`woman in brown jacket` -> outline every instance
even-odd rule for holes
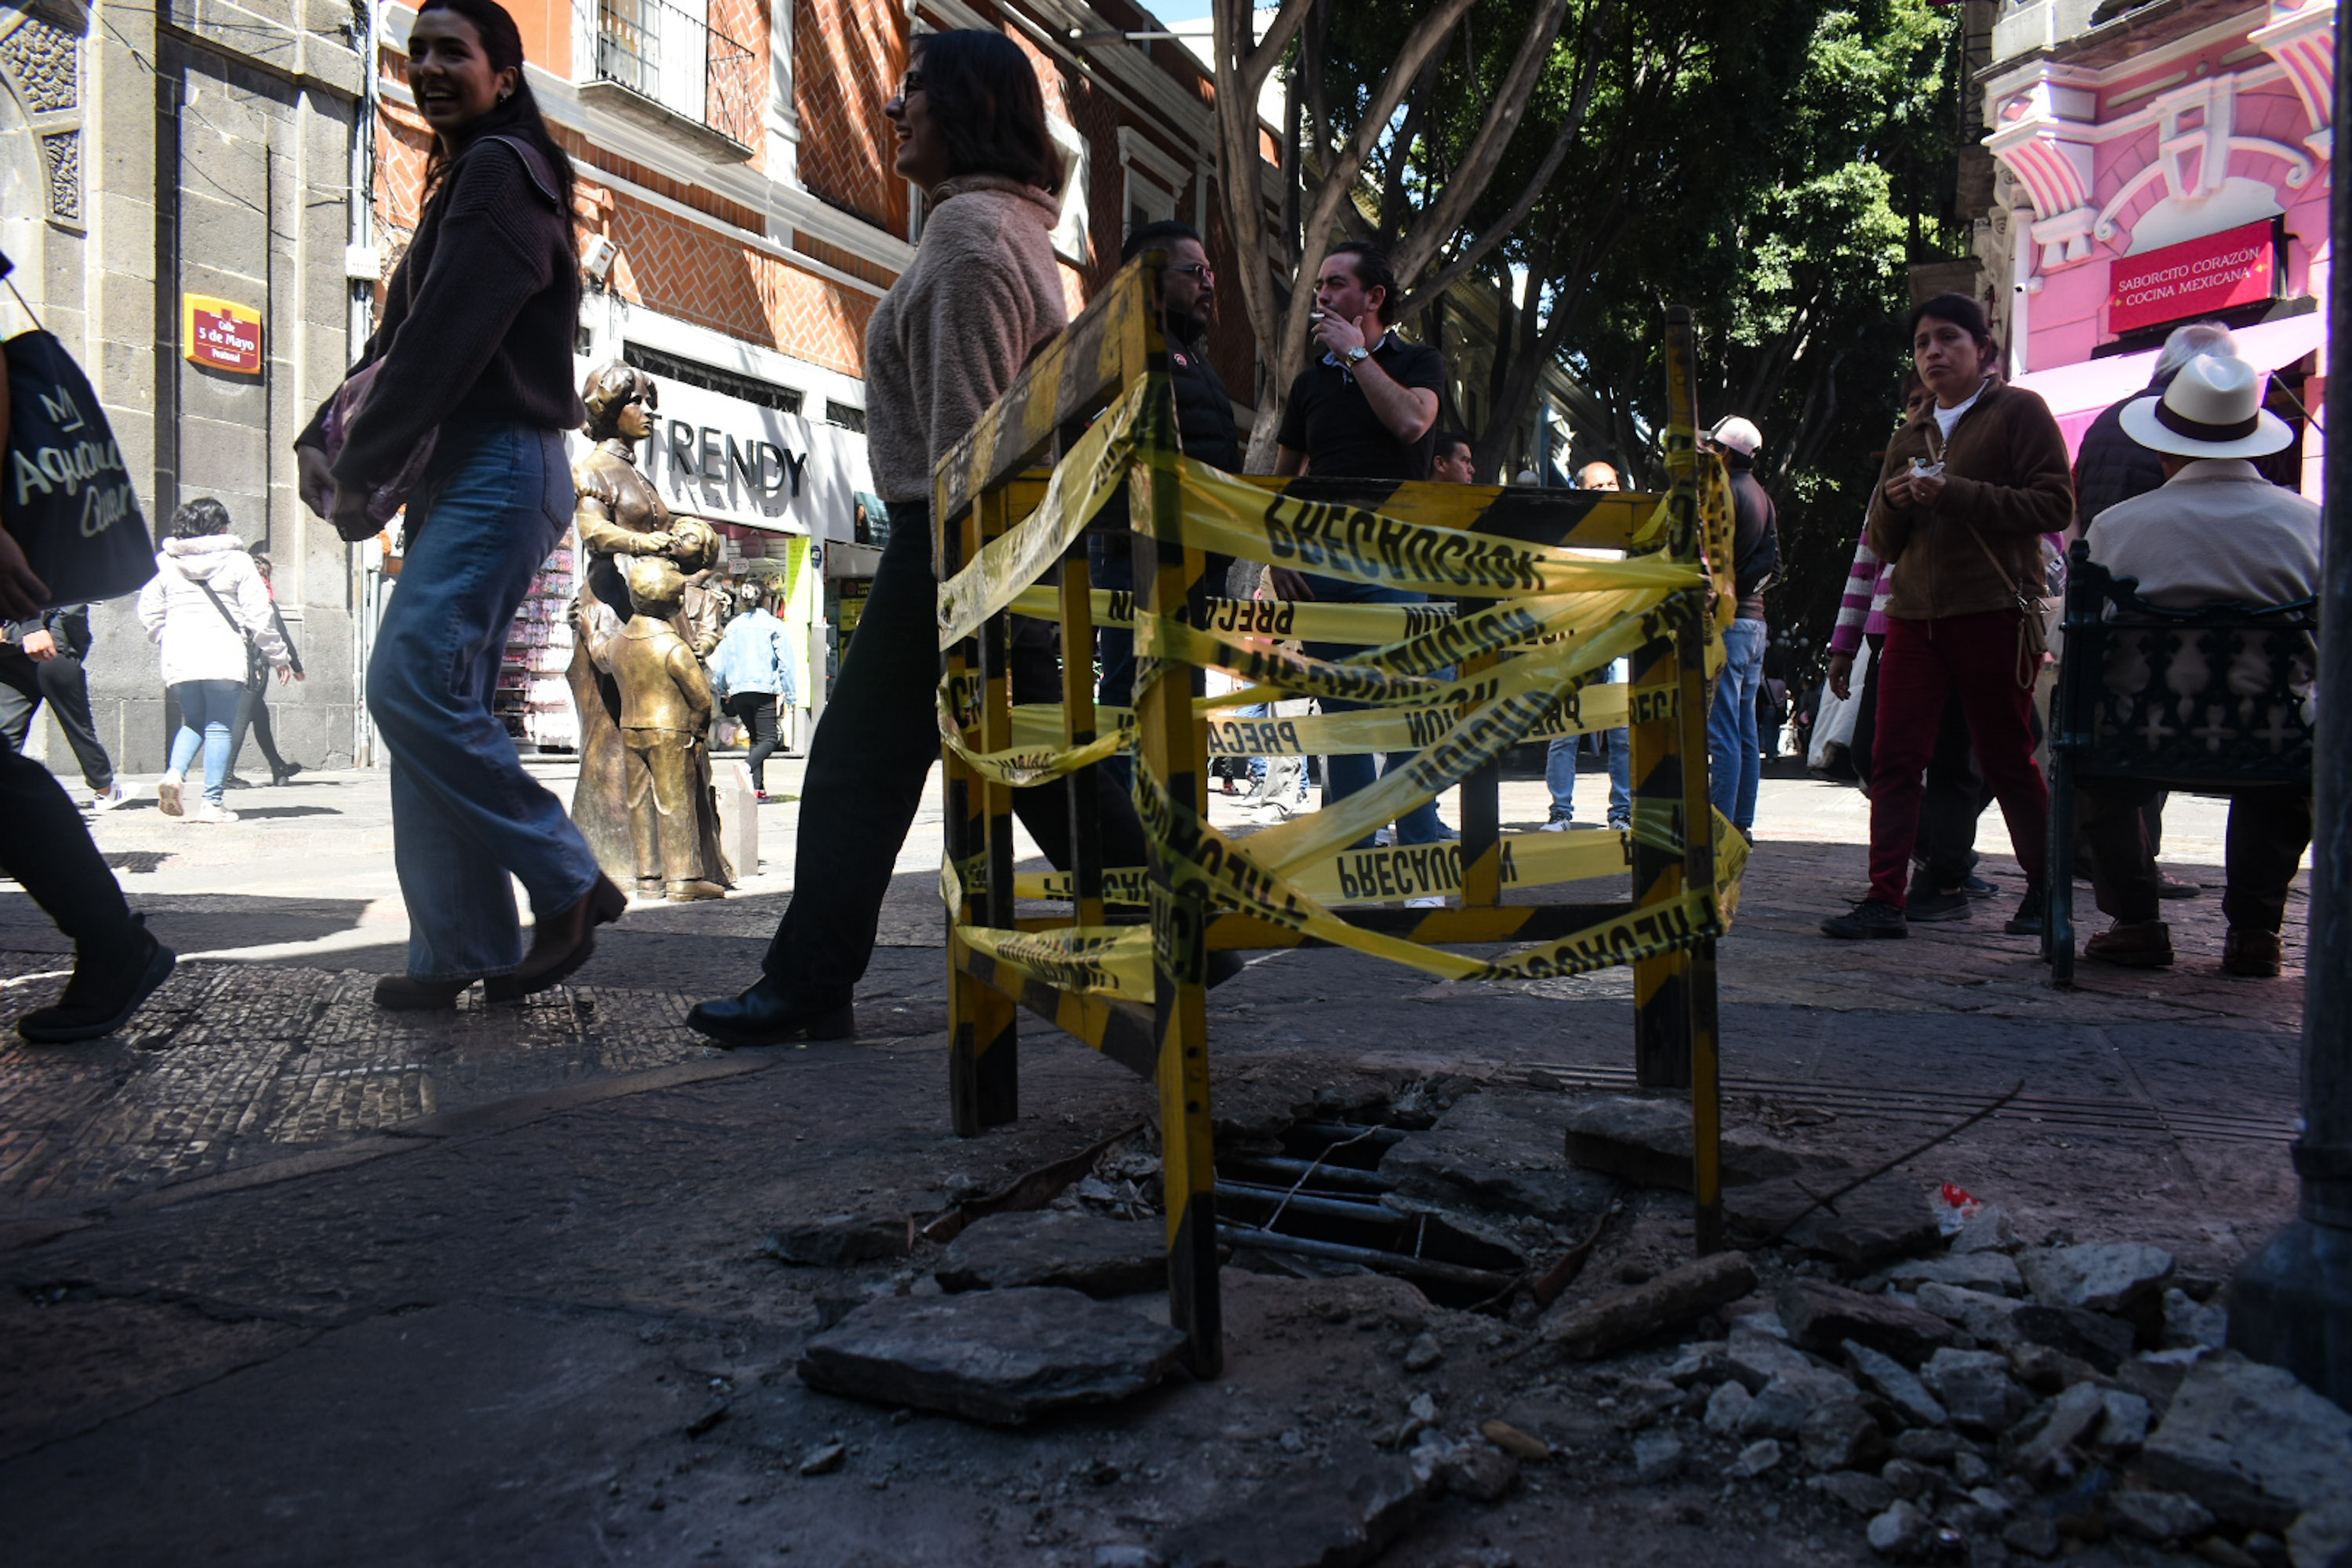
[[[1853,910],[1822,921],[1824,933],[1846,939],[1907,936],[1906,890],[1921,808],[1922,784],[1948,700],[1958,690],[1985,778],[2000,803],[2028,884],[2023,902],[2004,928],[2012,934],[2039,934],[2045,867],[2047,791],[2032,753],[2032,689],[2040,664],[2036,601],[2045,582],[2041,536],[2066,527],[2074,506],[2067,454],[2057,425],[2041,398],[1985,373],[1990,338],[1981,309],[1966,296],[1943,295],[1917,306],[1911,316],[1915,364],[1936,402],[1897,433],[1887,453],[1868,531],[1870,546],[1894,567],[1874,752],[1869,893]]]

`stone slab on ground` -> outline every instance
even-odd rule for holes
[[[1504,1213],[1572,1222],[1601,1212],[1617,1194],[1616,1184],[1601,1174],[1568,1165],[1560,1151],[1565,1108],[1559,1100],[1475,1092],[1461,1099],[1428,1131],[1404,1138],[1386,1152],[1379,1169],[1402,1194],[1439,1201],[1466,1202]]]
[[[1115,1403],[1149,1389],[1171,1370],[1185,1342],[1181,1333],[1126,1310],[1094,1300],[1075,1289],[1038,1287],[971,1292],[953,1297],[893,1297],[868,1303],[806,1343],[797,1368],[803,1383],[821,1391],[888,1405],[934,1410],[996,1425],[1018,1425],[1071,1407]]]
[[[1165,1227],[1151,1222],[1117,1220],[1083,1212],[1046,1210],[991,1215],[972,1223],[949,1245],[934,1270],[942,1287],[950,1292],[1037,1286],[1063,1286],[1099,1299],[1135,1294],[1161,1288],[1166,1280]]]
[[[1776,1310],[1796,1346],[1827,1355],[1850,1340],[1876,1349],[1915,1367],[1955,1338],[1951,1325],[1942,1318],[1884,1297],[1873,1297],[1822,1280],[1798,1278],[1783,1284],[1776,1298]]]
[[[1642,1341],[1742,1298],[1755,1288],[1756,1275],[1745,1254],[1726,1251],[1673,1268],[1639,1286],[1569,1308],[1556,1308],[1541,1325],[1540,1335],[1578,1359],[1593,1359]]]
[[[1405,1458],[1381,1454],[1360,1440],[1334,1447],[1317,1469],[1282,1477],[1240,1500],[1171,1532],[1158,1544],[1169,1568],[1353,1568],[1371,1563],[1420,1515],[1429,1487]]]
[[[1566,1116],[1565,1151],[1571,1165],[1618,1175],[1641,1185],[1690,1190],[1693,1182],[1691,1111],[1686,1098],[1613,1095],[1572,1103]],[[1722,1179],[1725,1185],[1745,1185],[1794,1174],[1807,1164],[1805,1158],[1751,1128],[1726,1127],[1721,1141]]]
[[[763,1242],[762,1251],[783,1261],[806,1266],[829,1268],[908,1256],[910,1249],[909,1226],[906,1214],[879,1210],[845,1212],[790,1221],[779,1226]]]
[[[2174,1275],[2175,1260],[2168,1251],[2142,1243],[2122,1242],[2029,1249],[2019,1255],[2018,1263],[2030,1292],[2041,1302],[2126,1315],[2158,1298]]]
[[[1916,1191],[1899,1183],[1878,1182],[1868,1184],[1836,1198],[1834,1211],[1826,1205],[1808,1212],[1787,1230],[1787,1239],[1811,1251],[1834,1259],[1856,1274],[1934,1247],[1941,1237],[1935,1220]]]
[[[2206,1357],[2189,1370],[2160,1426],[2142,1448],[2141,1465],[2151,1485],[2189,1495],[2222,1520],[2256,1529],[2283,1531],[2304,1511],[2352,1498],[2352,1415],[2284,1372],[2227,1350]]]

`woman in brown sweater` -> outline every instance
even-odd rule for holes
[[[2027,620],[2046,580],[2040,536],[2064,529],[2073,510],[2068,458],[2058,426],[2037,395],[2003,384],[1984,370],[1990,340],[1983,312],[1971,298],[1945,294],[1919,305],[1911,316],[1915,364],[1936,403],[1908,422],[1891,442],[1868,526],[1869,545],[1894,568],[1874,748],[1869,894],[1849,912],[1823,921],[1824,933],[1845,939],[1906,936],[1908,870],[1919,825],[1923,782],[1948,699],[1958,691],[1985,779],[2000,805],[2029,886],[2019,911],[2004,927],[2012,934],[2039,934],[2046,853],[2047,791],[2032,753],[2032,691],[2041,657],[2026,641]]]
[[[522,77],[521,40],[512,17],[494,0],[425,0],[410,32],[410,80],[420,112],[436,133],[418,229],[389,284],[383,319],[354,370],[377,366],[374,382],[331,468],[323,407],[298,441],[305,498],[348,539],[367,537],[370,493],[401,473],[418,438],[437,428],[432,461],[407,498],[404,572],[379,627],[367,678],[367,704],[390,752],[395,865],[412,925],[406,972],[378,982],[376,1005],[392,1009],[448,1008],[478,979],[493,1000],[546,989],[573,972],[593,949],[593,930],[626,907],[557,798],[529,775],[490,704],[513,616],[539,569],[570,521],[575,498],[562,433],[583,422],[571,362],[580,292],[569,163],[551,137]],[[509,879],[522,883],[537,917],[533,942],[525,952]]]
[[[951,31],[919,37],[903,86],[885,107],[898,132],[897,173],[926,192],[926,216],[917,258],[874,310],[866,337],[868,455],[890,518],[890,539],[811,751],[803,780],[793,895],[762,964],[763,978],[740,996],[701,1004],[688,1014],[689,1026],[729,1047],[851,1036],[852,994],[871,958],[882,901],[940,745],[933,697],[940,676],[930,500],[933,468],[1007,389],[1036,350],[1067,323],[1061,277],[1050,246],[1061,173],[1034,69],[1017,44],[995,32]],[[1130,802],[1096,770],[1108,864],[1139,864],[1144,849]],[[1014,808],[1051,859],[1065,865],[1069,816],[1060,791],[1018,790]],[[1056,698],[1054,649],[1015,632],[1012,675],[1016,702]]]

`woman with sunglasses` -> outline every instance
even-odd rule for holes
[[[1018,45],[998,32],[949,31],[919,37],[901,90],[884,106],[897,133],[896,172],[926,193],[925,224],[915,259],[875,309],[866,336],[867,445],[876,484],[890,512],[891,533],[854,639],[812,743],[803,786],[793,895],[762,963],[762,979],[737,997],[701,1004],[688,1014],[688,1025],[726,1047],[851,1037],[853,991],[870,960],[883,900],[940,745],[934,696],[940,673],[930,500],[933,468],[1005,391],[1036,350],[1067,324],[1061,277],[1051,247],[1062,174],[1034,70]],[[1013,800],[1025,826],[1056,864],[1066,864],[1069,815],[1060,791],[1018,790]],[[1131,806],[1097,771],[1108,865],[1139,864],[1144,851]],[[1015,700],[1051,695],[1053,651],[1050,640],[1014,647]]]

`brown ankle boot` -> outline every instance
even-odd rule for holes
[[[2227,931],[2221,964],[2221,972],[2237,977],[2269,978],[2280,975],[2283,963],[2283,940],[2278,932],[2231,925]]]
[[[571,906],[552,917],[536,921],[531,947],[511,976],[517,995],[530,994],[554,986],[579,968],[593,953],[595,927],[616,920],[627,910],[627,897],[609,879],[600,874],[593,887]]]
[[[2169,966],[2175,959],[2166,921],[2118,922],[2106,931],[2091,935],[2084,945],[2086,958],[2126,967],[2156,968]]]

